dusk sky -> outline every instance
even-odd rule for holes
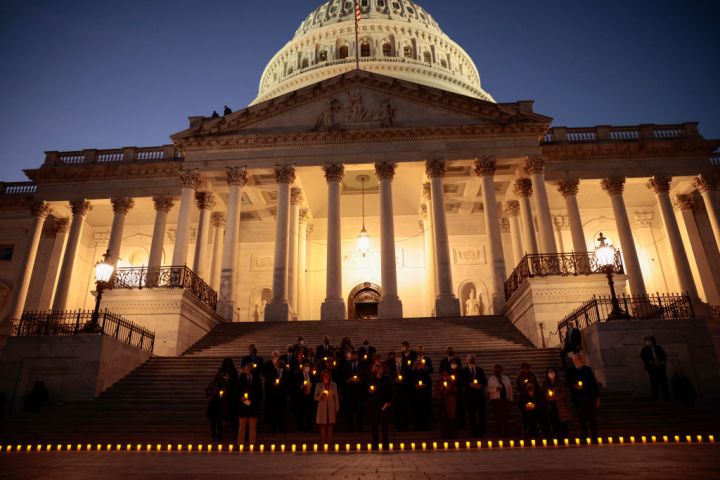
[[[207,115],[227,104],[234,109],[244,108],[256,95],[260,76],[268,60],[286,43],[309,12],[321,4],[321,0],[127,0],[116,2],[93,0],[0,0],[0,182],[25,180],[22,169],[41,165],[44,151],[169,144],[169,135],[186,128],[188,115]],[[555,126],[580,126],[699,121],[701,132],[706,138],[720,138],[720,1],[714,0],[539,1],[535,0],[426,0],[417,2],[433,15],[444,31],[467,51],[478,67],[483,88],[500,102],[533,99],[537,111],[555,118]]]

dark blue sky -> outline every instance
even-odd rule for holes
[[[24,180],[22,169],[41,165],[44,151],[164,144],[170,134],[186,128],[188,115],[207,114],[227,103],[235,109],[245,107],[256,95],[259,78],[268,60],[293,35],[301,20],[322,0],[61,0],[0,0],[0,181]],[[556,125],[583,126],[607,124],[668,123],[699,120],[703,135],[720,139],[720,3],[716,0],[572,0],[552,1],[523,0],[427,0],[418,2],[433,15],[446,33],[467,50],[479,68],[483,87],[499,101],[536,100],[536,111],[554,117]]]

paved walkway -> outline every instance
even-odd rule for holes
[[[372,454],[254,454],[250,455],[210,454],[124,453],[13,453],[0,455],[0,478],[24,480],[35,479],[124,479],[210,478],[291,479],[298,480],[310,478],[341,479],[448,479],[457,480],[487,478],[595,478],[599,477],[636,479],[717,478],[720,470],[720,445],[691,445],[625,446],[582,448],[459,452]]]

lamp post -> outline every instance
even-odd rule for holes
[[[104,255],[103,261],[97,263],[95,267],[96,287],[96,302],[94,311],[91,318],[91,322],[85,327],[85,333],[101,333],[101,329],[99,323],[99,312],[102,296],[104,289],[109,287],[111,278],[114,271],[114,265],[108,262],[110,254],[109,249]]]
[[[615,290],[613,278],[615,267],[616,249],[607,243],[607,238],[601,232],[597,240],[598,244],[595,249],[595,253],[601,272],[605,273],[607,277],[611,295],[611,299],[612,309],[608,316],[607,320],[631,319],[629,314],[621,309]]]

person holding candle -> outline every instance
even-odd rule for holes
[[[321,381],[317,383],[315,390],[314,398],[317,403],[316,423],[319,425],[321,434],[321,442],[324,444],[331,444],[333,431],[340,405],[338,391],[336,383],[332,381],[331,372],[326,369],[321,374]]]
[[[273,433],[281,433],[285,431],[287,400],[289,385],[288,379],[290,378],[289,371],[286,370],[284,362],[280,357],[278,352],[274,351],[272,356],[272,360],[266,365],[264,378],[265,382],[265,420]]]
[[[507,435],[508,427],[508,420],[510,400],[514,397],[511,383],[509,378],[503,374],[503,367],[497,363],[493,368],[493,374],[488,380],[487,391],[492,407],[497,426],[498,437],[503,438]]]
[[[520,373],[516,380],[516,386],[518,392],[523,392],[524,386],[528,383],[533,383],[536,389],[536,391],[540,391],[540,386],[536,376],[531,370],[531,365],[524,361],[521,365]]]
[[[425,431],[429,429],[432,415],[432,380],[429,372],[426,366],[422,364],[421,357],[415,361],[412,377],[410,381],[413,386],[411,393],[412,405],[416,430],[421,431]]]
[[[358,356],[357,352],[351,352],[349,361],[344,364],[342,376],[343,382],[343,400],[341,403],[346,423],[346,431],[353,432],[357,426],[357,431],[361,432],[363,424],[363,404],[366,388],[366,371],[359,362]]]
[[[239,386],[238,390],[239,394],[239,444],[245,444],[247,435],[248,445],[256,445],[257,420],[260,413],[260,407],[263,397],[263,393],[262,382],[259,374],[255,374],[252,362],[245,365],[242,373],[239,378]]]
[[[431,374],[434,373],[433,365],[431,358],[425,356],[424,347],[423,345],[418,345],[417,354],[417,358],[421,363],[424,370]]]
[[[327,360],[332,354],[333,347],[331,345],[329,337],[325,335],[321,344],[317,346],[315,351],[317,358],[318,358],[326,362]]]
[[[295,354],[296,353],[297,355],[297,352],[302,352],[304,357],[305,356],[307,355],[307,346],[306,348],[304,337],[301,335],[297,337],[297,341],[295,345],[293,346]]]
[[[555,368],[551,367],[546,369],[546,374],[543,382],[542,391],[545,400],[546,416],[548,431],[554,439],[560,439],[569,438],[568,425],[573,416],[568,403],[565,387],[560,382]]]
[[[448,354],[441,361],[439,367],[439,372],[446,372],[451,373],[451,366],[454,360],[457,365],[458,370],[462,368],[462,365],[459,358],[454,355],[454,350],[452,346],[448,347],[446,353]]]
[[[600,396],[598,384],[591,368],[584,365],[584,360],[581,353],[572,355],[573,366],[566,371],[566,383],[571,392],[572,402],[578,415],[583,438],[586,438],[590,434],[593,439],[597,438],[597,410],[600,404]]]
[[[393,388],[392,381],[385,373],[385,369],[380,361],[374,361],[372,368],[372,373],[367,383],[366,401],[367,409],[367,416],[371,426],[372,438],[372,445],[374,449],[378,449],[379,439],[379,433],[382,433],[382,444],[385,451],[389,450],[389,426],[393,396]]]
[[[248,346],[249,353],[247,356],[243,357],[241,363],[241,367],[249,363],[253,364],[254,369],[258,372],[263,372],[264,362],[263,357],[258,356],[256,345],[252,344]]]
[[[375,347],[371,346],[369,341],[366,336],[363,340],[362,346],[358,350],[358,358],[360,362],[364,369],[369,370],[374,363],[374,358],[377,351]]]
[[[237,438],[238,430],[238,413],[237,402],[238,380],[238,373],[231,358],[225,358],[215,376],[208,386],[205,391],[207,401],[206,414],[211,424],[211,435],[212,441],[222,441],[223,427],[228,427],[231,431],[232,438]]]
[[[545,407],[542,393],[532,381],[524,384],[520,392],[518,403],[521,413],[523,429],[523,434],[525,438],[535,438],[544,433],[544,423],[545,425],[544,411]]]
[[[293,386],[294,390],[293,401],[296,422],[298,431],[305,433],[312,431],[313,419],[315,412],[314,389],[317,382],[316,376],[312,373],[310,361],[306,359],[302,364],[302,368],[295,372]]]
[[[393,379],[396,381],[395,426],[398,431],[404,431],[408,430],[409,422],[409,416],[411,408],[410,402],[412,399],[413,386],[412,379],[413,365],[417,357],[416,351],[411,350],[409,341],[403,341],[401,345],[401,351],[400,358],[396,357],[396,364],[397,376]]]
[[[461,383],[464,390],[465,400],[470,425],[473,436],[478,437],[484,437],[486,427],[485,388],[487,385],[487,379],[482,368],[477,367],[475,363],[476,362],[475,355],[469,353],[466,358],[466,364],[461,373]]]
[[[457,433],[457,382],[452,379],[449,372],[442,372],[440,378],[435,385],[435,395],[439,404],[440,425],[442,438],[449,439],[454,438]]]

